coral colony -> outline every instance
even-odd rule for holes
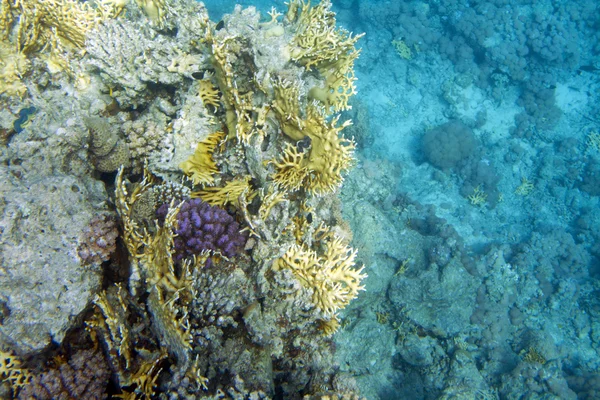
[[[180,262],[182,259],[201,254],[206,251],[217,252],[229,258],[236,256],[241,252],[246,241],[246,237],[239,232],[239,224],[224,210],[215,206],[211,206],[200,199],[190,199],[183,202],[177,214],[177,226],[175,230],[174,247],[174,253],[173,257],[175,262]],[[157,209],[157,215],[160,221],[166,217],[169,205],[164,204]]]

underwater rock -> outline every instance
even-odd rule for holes
[[[5,178],[0,188],[0,295],[0,301],[5,307],[4,316],[0,324],[0,345],[9,346],[21,353],[41,350],[52,341],[61,342],[72,321],[88,303],[90,295],[99,289],[101,281],[101,272],[99,259],[84,265],[77,252],[80,235],[89,225],[97,211],[91,203],[92,191],[103,190],[97,187],[87,188],[79,179],[69,176],[45,176],[28,182],[27,187],[19,181],[13,182]],[[5,169],[0,175],[8,176]]]
[[[121,139],[116,131],[109,122],[99,117],[90,117],[83,120],[90,133],[90,150],[92,162],[96,169],[101,172],[115,172],[121,165],[128,166],[130,163],[130,153],[128,145]]]

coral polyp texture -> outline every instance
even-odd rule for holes
[[[245,235],[241,234],[239,224],[224,210],[218,207],[210,205],[200,199],[190,199],[182,202],[177,215],[177,226],[175,230],[174,247],[175,252],[173,257],[177,263],[185,258],[200,254],[206,251],[219,253],[229,258],[236,256],[241,252],[246,240]],[[157,210],[158,218],[164,220],[168,210],[169,204],[164,204]]]
[[[238,6],[219,23],[211,22],[203,3],[181,0],[99,1],[82,3],[70,0],[14,2],[1,0],[0,26],[5,30],[0,47],[0,75],[19,78],[0,86],[1,118],[11,115],[17,120],[22,109],[35,105],[34,112],[11,140],[0,166],[10,176],[7,209],[18,210],[12,199],[30,200],[35,217],[11,210],[10,225],[36,228],[36,245],[17,255],[22,238],[11,238],[12,247],[4,250],[18,264],[12,275],[0,274],[0,332],[0,345],[29,360],[54,339],[67,354],[64,372],[82,382],[76,389],[47,387],[50,398],[59,398],[66,390],[82,399],[105,395],[126,398],[300,398],[304,396],[357,398],[355,381],[335,364],[331,335],[340,327],[339,314],[360,294],[366,276],[347,238],[351,236],[339,212],[337,193],[354,162],[354,142],[343,134],[351,122],[339,116],[355,93],[353,65],[359,53],[355,46],[360,37],[338,27],[329,0],[312,6],[308,1],[290,1],[286,15],[272,9],[264,23],[257,9]],[[73,324],[79,340],[94,344],[94,356],[106,363],[112,377],[92,383],[79,379],[80,355],[64,335]],[[33,361],[22,365],[23,376],[34,376],[30,389],[13,381],[12,394],[30,395],[62,374],[54,369],[38,379],[36,375],[49,367]],[[27,315],[37,298],[52,299],[47,322],[37,312],[30,311],[40,322],[27,336],[16,315]],[[52,229],[61,229],[50,243],[60,256],[34,257]],[[12,276],[44,291],[23,300]],[[32,199],[27,188],[45,188],[53,207]],[[57,281],[41,279],[42,270],[57,271]],[[60,224],[48,222],[47,212],[58,213]],[[12,260],[0,258],[7,269]],[[37,269],[28,275],[25,264]]]

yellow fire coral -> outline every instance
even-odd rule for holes
[[[319,70],[325,78],[325,87],[314,87],[310,89],[309,96],[314,99],[318,100],[323,103],[327,110],[333,110],[334,113],[352,108],[348,103],[350,97],[357,93],[354,83],[356,79],[354,75],[353,64],[354,60],[358,57],[359,52],[355,50],[350,53],[346,59],[340,61],[334,68],[324,69]]]
[[[353,161],[354,145],[353,141],[340,137],[340,132],[352,122],[346,121],[338,126],[339,115],[328,122],[323,114],[323,110],[314,104],[309,105],[304,121],[299,118],[300,113],[296,95],[298,88],[287,82],[280,82],[275,85],[276,100],[273,105],[281,125],[283,133],[293,140],[301,141],[308,137],[310,145],[309,155],[298,151],[294,146],[288,144],[281,159],[273,162],[277,170],[273,178],[277,184],[293,191],[303,187],[318,195],[334,191],[343,181],[342,173],[350,168]]]
[[[213,206],[223,206],[232,203],[237,205],[239,196],[243,193],[246,193],[246,199],[251,200],[257,194],[250,188],[250,176],[246,176],[241,178],[232,180],[222,187],[208,187],[192,193],[192,198],[199,198]]]
[[[290,0],[287,16],[290,21],[296,24],[296,33],[292,41],[290,53],[292,59],[299,62],[307,68],[314,66],[321,68],[329,64],[334,64],[345,59],[354,52],[354,45],[363,34],[353,36],[345,29],[336,27],[335,13],[331,9],[331,2],[327,0],[322,1],[317,6],[311,7],[309,2],[298,0]]]
[[[366,274],[361,274],[364,268],[355,269],[356,250],[345,245],[342,240],[336,237],[330,237],[326,244],[326,249],[322,255],[304,246],[292,245],[284,255],[275,261],[273,268],[277,270],[286,268],[291,270],[302,285],[313,290],[313,302],[324,314],[328,318],[334,318],[337,311],[346,307],[352,299],[356,298],[359,291],[364,290],[361,281],[366,278]]]
[[[199,95],[205,107],[210,106],[214,107],[215,110],[219,108],[220,104],[219,99],[219,93],[217,89],[213,87],[212,83],[208,78],[203,80],[199,81]]]
[[[161,25],[164,21],[168,10],[167,6],[167,2],[164,0],[136,0],[137,5],[141,8],[147,17],[154,22]]]
[[[179,166],[188,177],[190,177],[195,185],[210,185],[214,184],[214,177],[213,175],[219,172],[215,162],[212,157],[212,155],[219,144],[224,140],[225,136],[224,132],[219,131],[211,134],[204,140],[198,144],[194,154],[190,156],[187,160],[180,164]]]
[[[336,27],[335,13],[331,11],[331,2],[326,0],[311,8],[310,3],[298,0],[290,0],[287,17],[296,26],[296,32],[290,47],[291,58],[309,69],[314,66],[325,77],[325,86],[312,88],[309,94],[312,98],[321,101],[329,111],[330,107],[335,112],[349,109],[348,101],[349,97],[356,93],[354,82],[355,80],[353,69],[354,62],[360,53],[355,48],[355,44],[364,34],[354,36],[346,30]]]
[[[92,6],[90,2],[81,2],[74,0],[29,0],[16,2],[2,1],[0,11],[3,30],[7,32],[18,20],[16,36],[16,49],[26,54],[40,50],[47,44],[55,42],[57,37],[63,41],[78,48],[84,48],[87,32],[101,22],[118,14],[124,5],[117,1],[105,0],[96,2],[96,7]]]
[[[31,381],[31,375],[29,371],[21,367],[21,360],[13,354],[0,349],[0,382],[7,381],[16,389],[25,385]]]
[[[30,63],[23,54],[14,50],[14,47],[8,45],[8,42],[0,39],[0,95],[23,97],[27,91],[25,84],[21,81],[21,77],[26,73],[29,68]]]
[[[154,182],[154,178],[145,167],[143,181],[134,187],[130,195],[123,179],[123,167],[117,173],[115,195],[117,208],[123,227],[123,240],[128,251],[132,269],[130,281],[131,289],[134,293],[142,286],[147,294],[147,308],[152,320],[153,330],[157,335],[161,346],[176,356],[177,362],[176,368],[185,373],[195,370],[190,355],[192,336],[188,316],[188,308],[194,296],[192,287],[191,270],[200,268],[209,256],[201,254],[191,262],[184,262],[180,269],[176,272],[172,254],[174,247],[174,228],[177,223],[176,217],[180,207],[170,207],[161,227],[157,221],[154,234],[139,227],[132,217],[132,209],[142,194],[151,188]],[[193,371],[195,377],[197,371]]]

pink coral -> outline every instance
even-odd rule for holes
[[[89,264],[100,263],[109,260],[111,256],[115,251],[116,247],[116,240],[118,236],[118,232],[116,220],[114,216],[110,214],[105,213],[96,216],[91,219],[90,223],[84,230],[81,235],[78,250],[78,254],[84,264]]]

